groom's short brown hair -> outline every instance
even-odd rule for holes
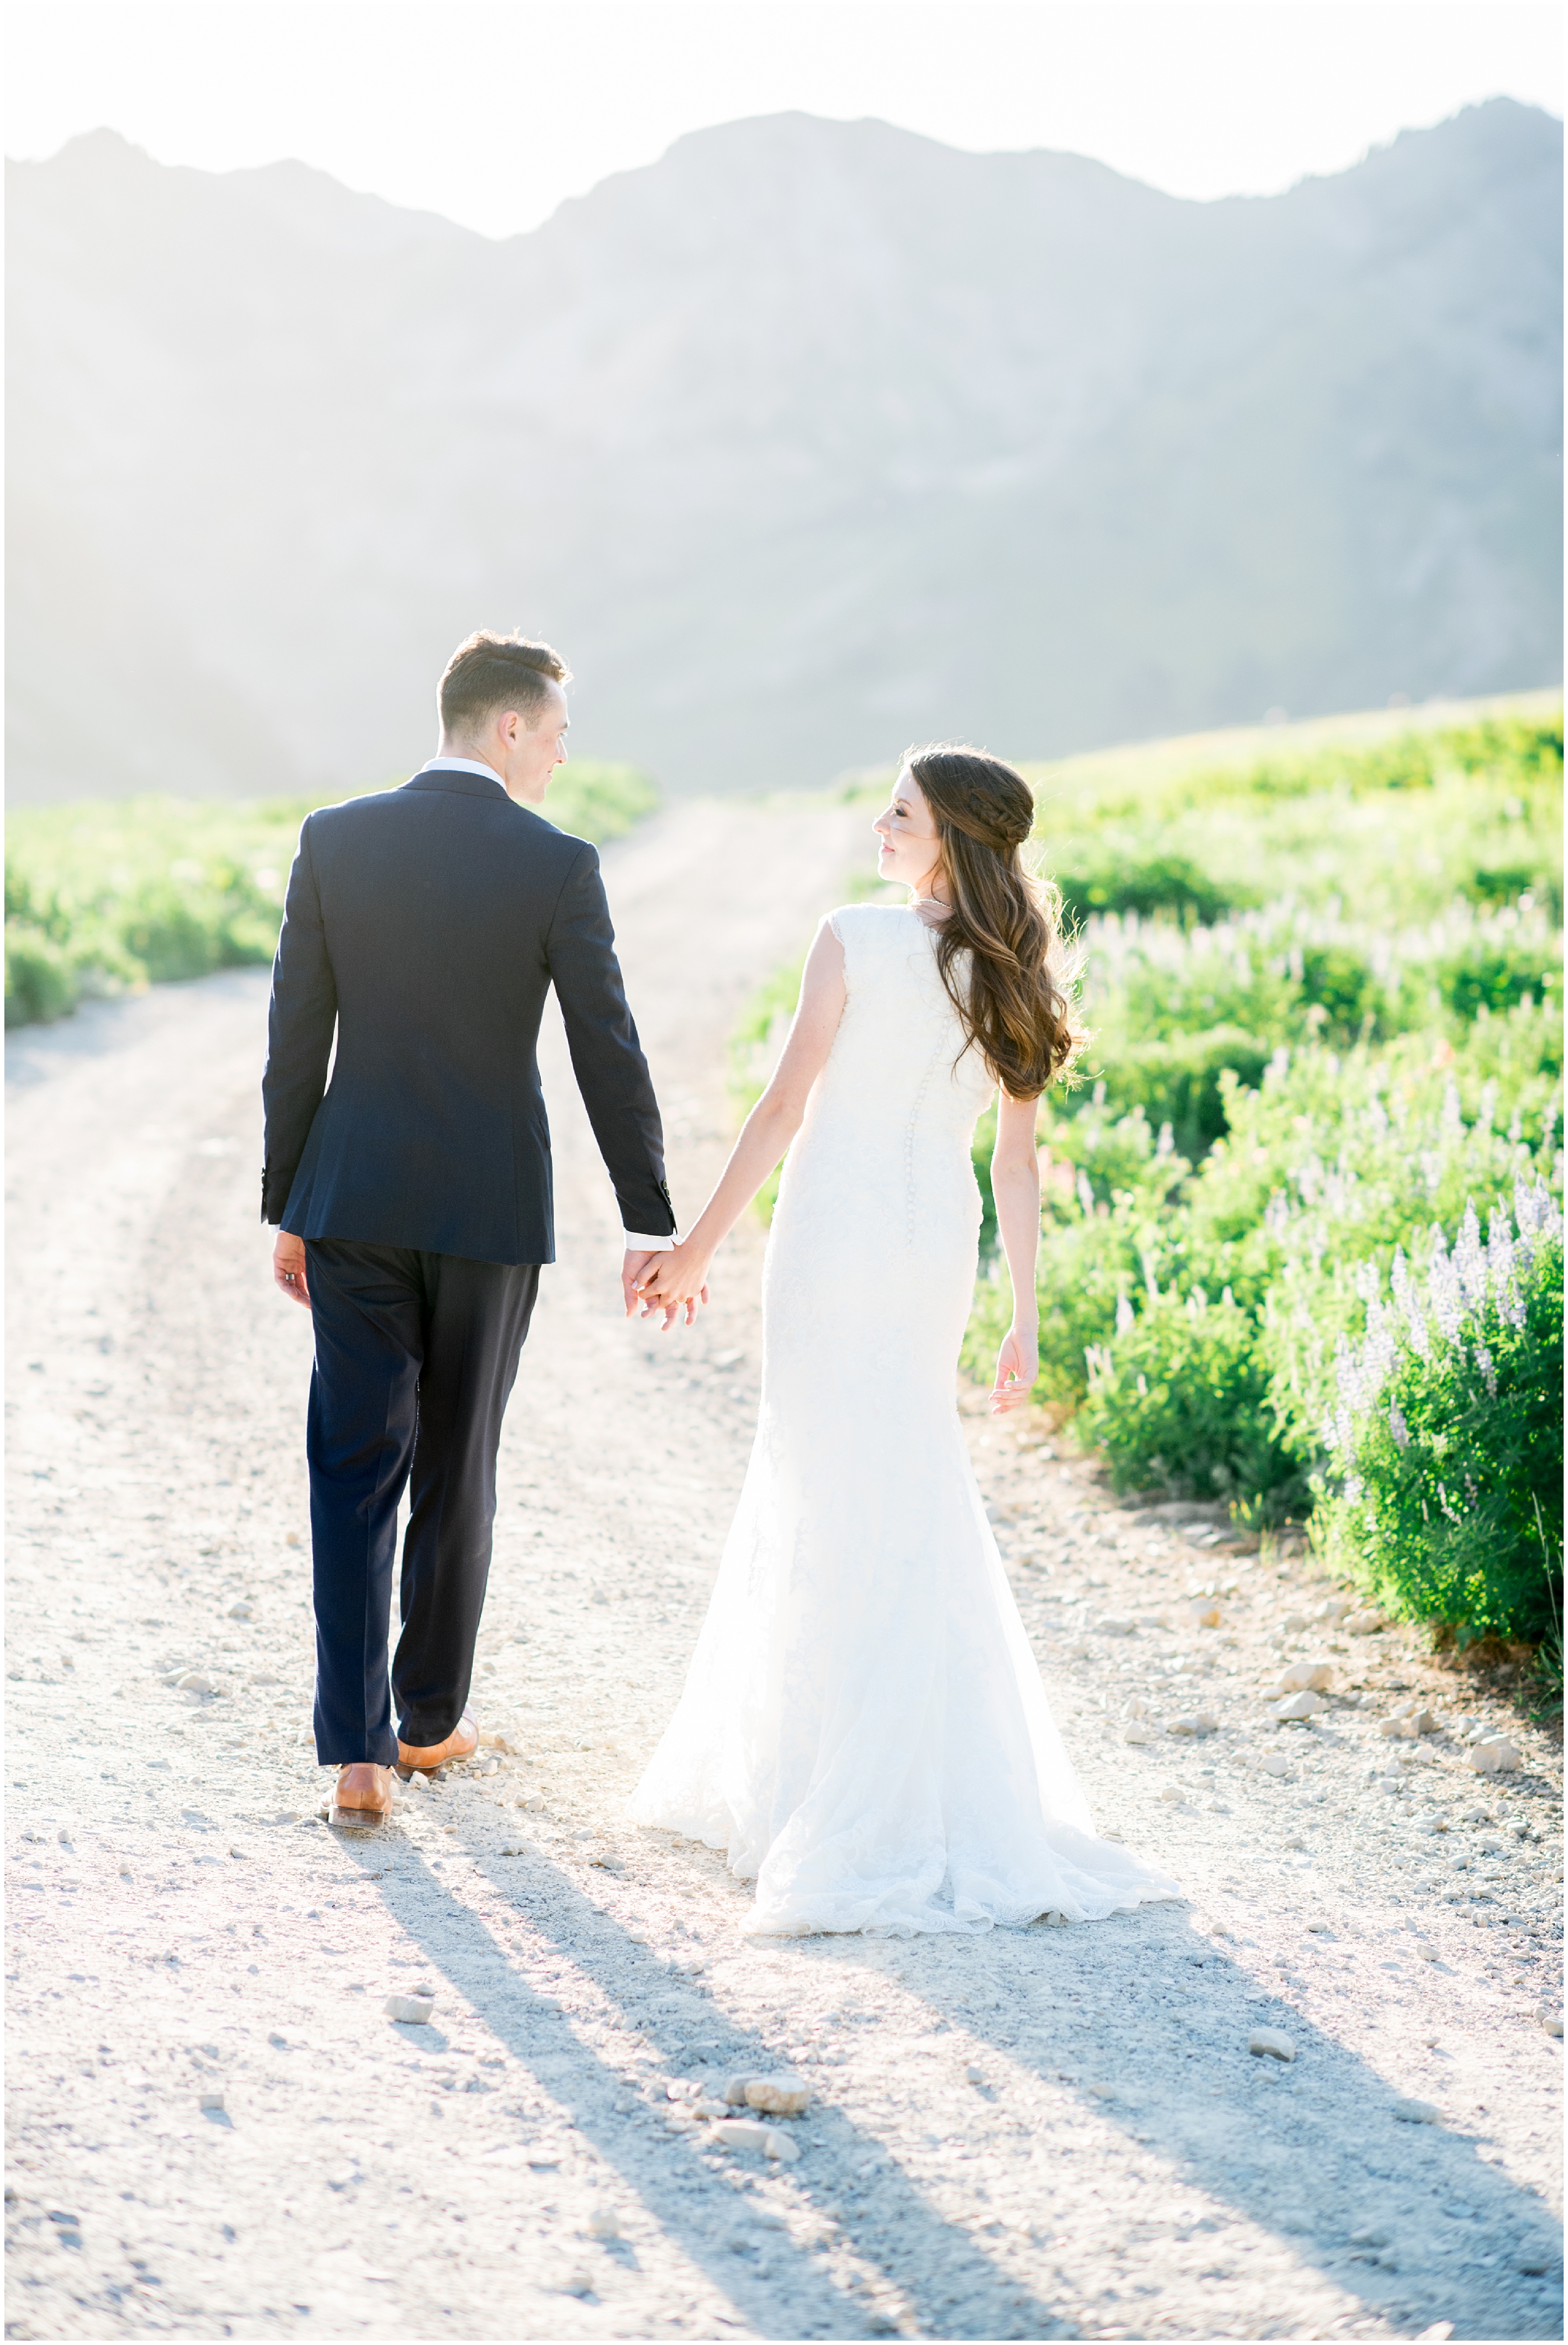
[[[549,644],[479,629],[454,651],[440,679],[438,698],[441,726],[446,735],[469,734],[494,714],[512,707],[532,726],[551,682],[563,685],[571,679],[566,664]]]

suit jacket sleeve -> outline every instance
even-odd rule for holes
[[[546,942],[547,959],[563,1017],[574,1072],[617,1198],[624,1229],[659,1236],[674,1233],[675,1219],[665,1183],[662,1125],[649,1071],[625,998],[597,855],[587,844],[573,864],[552,914]]]
[[[317,882],[310,854],[310,821],[307,818],[290,876],[283,923],[274,965],[268,1023],[268,1053],[262,1083],[265,1124],[262,1220],[280,1223],[315,1115],[324,1094],[337,1015],[337,987],[327,950]]]

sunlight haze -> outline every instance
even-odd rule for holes
[[[845,121],[870,116],[973,152],[1048,147],[1091,157],[1168,193],[1195,198],[1280,192],[1307,175],[1340,171],[1403,128],[1436,124],[1467,105],[1501,94],[1562,113],[1561,10],[1539,5],[792,5],[784,0],[730,0],[727,5],[369,5],[369,0],[204,0],[201,5],[50,5],[11,7],[5,151],[42,158],[78,134],[110,126],[162,162],[220,171],[298,158],[348,185],[500,237],[529,229],[610,174],[651,163],[689,130],[791,108]]]

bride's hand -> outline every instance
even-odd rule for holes
[[[1027,1403],[1038,1373],[1037,1342],[1033,1332],[1023,1332],[1016,1326],[1010,1329],[1000,1348],[994,1387],[990,1396],[991,1414],[997,1416]]]
[[[708,1260],[688,1244],[654,1254],[639,1278],[637,1291],[643,1306],[642,1315],[646,1318],[663,1311],[665,1329],[673,1324],[683,1309],[687,1326],[694,1323],[698,1304],[706,1304]]]

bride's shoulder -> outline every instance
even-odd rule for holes
[[[842,944],[851,938],[873,943],[884,938],[891,939],[918,917],[909,906],[863,902],[838,907],[827,916],[828,924]]]

